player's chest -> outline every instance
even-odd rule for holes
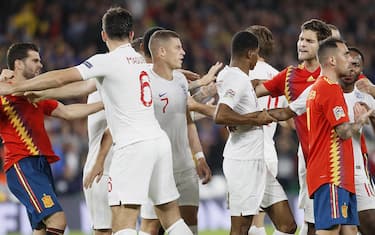
[[[155,112],[160,114],[177,113],[186,112],[186,105],[188,93],[187,88],[181,84],[175,83],[164,83],[158,84],[152,83],[152,94]]]

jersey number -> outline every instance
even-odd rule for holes
[[[144,71],[142,71],[139,78],[140,79],[141,91],[141,102],[142,102],[144,106],[149,107],[152,105],[152,95],[151,91],[150,80],[147,73]]]
[[[163,107],[163,113],[167,112],[166,111],[167,106],[169,102],[168,98],[166,97],[167,98],[162,98],[161,101],[165,102],[165,105]]]

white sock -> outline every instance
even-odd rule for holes
[[[183,219],[179,219],[172,225],[167,229],[166,228],[166,233],[170,235],[193,235],[193,234],[189,228],[186,224]]]
[[[149,235],[151,234],[141,231],[140,232],[139,230],[138,235]]]
[[[274,233],[272,234],[275,235],[292,235],[289,233],[284,233],[279,231],[275,229]],[[294,234],[293,232],[292,234]]]
[[[248,235],[267,235],[266,231],[264,227],[261,227],[251,226],[248,232]]]
[[[192,231],[193,235],[198,235],[198,229],[197,225],[192,225],[188,226],[191,231]]]
[[[301,227],[300,231],[299,231],[298,235],[307,235],[308,230],[308,226],[307,223],[304,222]]]
[[[113,234],[114,235],[137,235],[137,231],[133,229],[122,229],[124,230],[120,230]]]

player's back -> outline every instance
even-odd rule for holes
[[[151,93],[151,86],[147,72],[147,66],[142,56],[135,51],[129,44],[125,44],[108,53],[96,55],[92,57],[77,67],[80,71],[84,79],[97,77],[99,83],[98,88],[100,90],[105,108],[106,117],[117,148],[140,141],[155,138],[161,135],[161,129],[154,115],[153,103]]]

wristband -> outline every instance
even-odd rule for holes
[[[196,153],[195,152],[194,157],[198,160],[202,158],[205,158],[204,153],[201,151]]]

